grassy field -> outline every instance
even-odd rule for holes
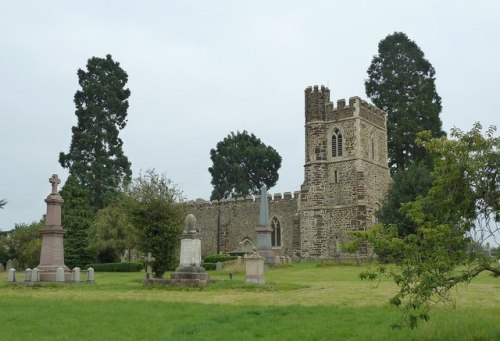
[[[267,284],[263,286],[243,285],[244,273],[237,268],[209,273],[214,283],[203,289],[177,289],[158,287],[143,287],[142,282],[143,273],[96,273],[96,283],[92,285],[46,285],[40,288],[6,283],[6,273],[0,273],[0,340],[62,340],[75,339],[98,340],[255,340],[472,340],[500,340],[500,280],[483,275],[467,287],[461,286],[453,292],[457,306],[437,306],[431,312],[431,320],[416,330],[393,330],[389,326],[400,317],[400,311],[388,305],[388,298],[395,293],[396,287],[387,280],[374,289],[372,283],[359,280],[358,275],[364,267],[339,265],[318,267],[315,263],[305,262],[268,270],[265,275]],[[17,280],[22,281],[22,273]]]

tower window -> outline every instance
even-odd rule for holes
[[[331,140],[332,146],[332,157],[341,157],[343,154],[343,137],[339,129],[337,127],[332,135],[332,142]]]
[[[281,247],[281,228],[279,220],[275,217],[271,220],[271,226],[272,230],[271,237],[271,241],[272,247]]]
[[[370,147],[371,151],[370,155],[371,153],[371,159],[374,160],[375,160],[375,142],[373,136],[372,136],[370,140],[371,145]]]

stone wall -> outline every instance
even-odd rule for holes
[[[217,235],[218,215],[220,211],[220,244],[219,251],[224,252],[230,252],[238,248],[238,243],[248,238],[256,246],[256,233],[254,229],[258,228],[260,196],[250,197],[208,202],[201,199],[188,202],[188,213],[195,215],[197,222],[197,228],[200,229],[203,255],[217,253]],[[276,247],[272,250],[278,255],[292,255],[293,250],[299,250],[299,224],[297,212],[298,208],[298,192],[294,192],[295,196],[289,191],[283,194],[279,193],[269,196],[269,208],[270,220],[275,216],[280,223],[281,231],[281,247]]]

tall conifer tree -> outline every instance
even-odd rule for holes
[[[419,47],[402,32],[397,32],[388,36],[378,44],[378,54],[374,56],[368,71],[368,78],[365,83],[366,94],[375,105],[387,112],[388,145],[389,165],[392,173],[407,169],[413,163],[422,161],[426,162],[429,156],[423,148],[415,143],[417,133],[426,130],[430,130],[433,137],[443,136],[442,123],[439,117],[441,110],[441,97],[436,93],[435,78],[435,70]]]
[[[123,142],[119,137],[119,131],[125,127],[127,120],[128,99],[131,91],[125,87],[128,80],[127,73],[112,59],[111,55],[107,55],[105,59],[94,57],[88,60],[87,71],[79,69],[78,76],[81,89],[75,93],[74,100],[76,107],[77,125],[72,128],[73,136],[68,154],[61,152],[58,160],[63,168],[69,168],[71,174],[80,185],[87,188],[91,205],[96,209],[103,208],[108,200],[113,197],[121,183],[131,178],[131,166],[122,149]]]

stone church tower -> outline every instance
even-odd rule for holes
[[[345,100],[338,100],[335,107],[330,100],[330,90],[322,85],[305,89],[305,148],[304,181],[299,191],[276,193],[268,198],[269,204],[270,224],[272,229],[271,244],[274,254],[280,256],[299,256],[309,258],[326,258],[338,256],[341,252],[341,245],[349,239],[349,231],[365,230],[375,223],[375,212],[380,206],[388,190],[391,180],[388,167],[386,117],[384,112],[357,97],[350,98],[347,105]],[[258,224],[260,197],[248,197],[209,201],[199,199],[188,202],[188,211],[195,215],[201,229],[202,255],[218,252],[230,252],[256,244],[255,228]]]
[[[347,231],[365,230],[375,222],[374,212],[378,209],[386,194],[390,183],[390,175],[388,167],[386,117],[384,112],[357,97],[350,98],[347,106],[344,99],[337,101],[336,108],[330,100],[330,90],[323,86],[316,86],[305,89],[305,150],[304,181],[300,193],[299,213],[301,234],[300,239],[301,254],[306,257],[332,257],[340,252],[340,245],[344,243],[348,237]]]

